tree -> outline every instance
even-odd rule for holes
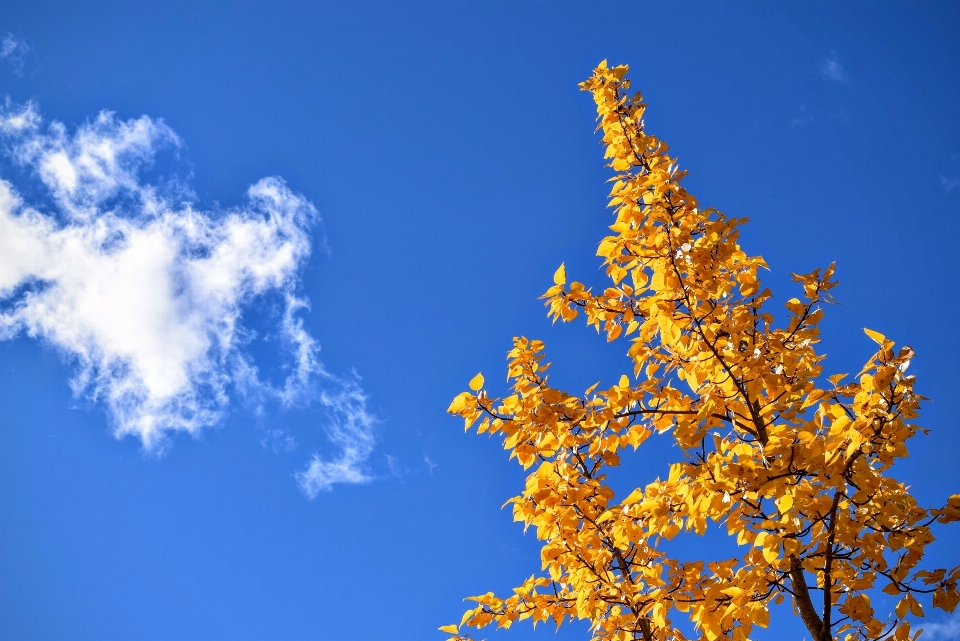
[[[729,218],[715,209],[702,209],[681,184],[683,175],[665,144],[645,131],[641,95],[628,96],[627,66],[610,68],[604,61],[580,87],[593,95],[613,177],[609,203],[617,220],[598,247],[611,285],[601,292],[568,280],[562,264],[545,296],[550,318],[567,322],[581,315],[610,341],[628,337],[632,375],[605,389],[596,384],[577,396],[549,386],[542,341],[516,338],[507,359],[512,392],[501,399],[488,396],[479,373],[447,409],[481,433],[498,434],[511,458],[530,471],[523,492],[510,500],[515,519],[537,531],[544,574],[524,581],[510,597],[478,596],[459,624],[440,628],[461,640],[460,627],[509,626],[519,618],[536,622],[588,619],[595,639],[687,639],[672,617],[687,616],[701,639],[747,640],[754,626],[767,626],[770,606],[789,599],[814,641],[915,638],[908,617],[924,616],[918,596],[932,595],[932,606],[952,613],[959,600],[960,569],[919,569],[934,524],[960,520],[960,495],[952,495],[943,508],[923,508],[889,472],[896,460],[907,456],[906,442],[923,429],[914,424],[922,400],[907,369],[914,352],[869,329],[864,331],[879,347],[852,381],[842,374],[824,377],[817,347],[824,304],[831,302],[834,267],[794,276],[803,296],[786,301],[786,317],[778,324],[769,308],[771,294],[758,280],[764,259],[746,254],[738,244],[738,229],[747,219]],[[670,434],[684,456],[669,467],[669,475],[616,500],[605,474],[629,445],[636,450],[653,432]],[[683,531],[703,536],[710,522],[725,527],[743,554],[714,561],[673,559],[660,544]],[[878,613],[870,602],[877,589],[897,599],[892,614]]]

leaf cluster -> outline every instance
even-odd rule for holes
[[[835,285],[833,267],[793,276],[803,294],[789,300],[777,320],[759,274],[767,263],[739,247],[738,232],[744,221],[701,206],[682,186],[684,175],[664,143],[646,131],[641,94],[628,95],[627,66],[609,67],[604,61],[580,87],[594,95],[608,163],[615,173],[608,201],[617,217],[598,249],[611,284],[600,292],[570,281],[561,265],[544,297],[550,318],[567,322],[581,315],[610,341],[624,339],[632,369],[614,385],[573,395],[550,385],[543,342],[518,337],[508,355],[509,395],[489,397],[479,374],[448,408],[479,432],[498,435],[511,458],[530,471],[523,492],[509,500],[514,516],[541,539],[542,576],[531,576],[505,598],[490,593],[470,598],[478,604],[465,613],[460,625],[441,628],[461,639],[460,627],[509,626],[516,620],[549,621],[589,619],[594,639],[687,640],[674,620],[687,617],[701,639],[744,641],[756,626],[767,627],[771,606],[788,599],[815,641],[915,638],[908,618],[924,616],[918,596],[932,595],[932,606],[952,613],[960,599],[960,568],[928,570],[919,568],[934,525],[960,519],[960,494],[938,508],[921,507],[904,484],[889,475],[894,462],[908,455],[907,442],[923,429],[914,424],[922,401],[907,370],[914,352],[866,329],[878,347],[855,377],[823,376],[819,326]],[[617,500],[606,479],[609,468],[619,465],[621,451],[638,448],[654,433],[669,433],[682,453],[667,475]],[[660,544],[682,532],[704,535],[710,522],[720,525],[741,547],[741,554],[727,559],[685,561],[669,556]],[[877,613],[869,596],[875,588],[899,598],[893,613]]]

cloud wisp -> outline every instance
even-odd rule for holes
[[[8,32],[3,38],[0,38],[0,60],[9,65],[12,72],[18,76],[22,74],[24,65],[24,59],[30,48],[25,41]]]
[[[364,483],[373,479],[362,470],[362,464],[368,459],[374,448],[373,428],[377,420],[367,409],[367,398],[357,380],[329,379],[330,387],[321,393],[320,402],[331,417],[326,427],[330,440],[340,447],[340,456],[331,460],[325,460],[315,453],[306,469],[296,474],[297,482],[306,495],[312,499],[322,492],[330,490],[335,483]]]
[[[923,628],[923,637],[924,641],[955,641],[960,640],[960,617],[952,617],[941,623],[924,623],[918,626]]]
[[[820,65],[820,73],[823,78],[834,82],[847,83],[847,75],[843,65],[838,61],[837,52],[831,50],[829,58],[821,60]]]
[[[311,251],[311,230],[320,219],[311,203],[289,189],[281,178],[263,178],[248,189],[242,204],[216,213],[196,208],[190,190],[175,178],[151,185],[143,176],[161,151],[180,148],[181,140],[162,121],[144,117],[121,122],[107,111],[70,133],[62,123],[44,124],[34,105],[6,106],[0,114],[0,135],[8,155],[43,185],[39,190],[50,204],[50,214],[30,205],[10,182],[0,179],[0,341],[25,334],[51,345],[77,366],[72,385],[75,393],[105,404],[118,437],[136,435],[148,452],[162,452],[174,432],[198,433],[223,419],[232,395],[270,397],[288,406],[318,398],[335,419],[329,436],[343,452],[326,484],[367,480],[361,469],[373,446],[372,423],[363,393],[356,380],[343,381],[325,372],[318,357],[319,345],[305,328],[301,314],[308,302],[297,294],[301,271]],[[275,328],[288,375],[280,385],[263,381],[247,346],[253,331],[243,325],[244,314],[269,295],[282,302],[283,312]]]

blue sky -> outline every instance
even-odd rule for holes
[[[788,276],[836,261],[841,285],[823,327],[830,371],[857,371],[872,349],[864,325],[914,347],[927,435],[898,473],[930,504],[956,491],[956,389],[960,188],[960,9],[953,3],[735,4],[441,3],[0,3],[0,181],[0,639],[441,639],[437,626],[459,620],[465,595],[510,589],[539,568],[538,546],[499,506],[521,488],[523,473],[493,440],[468,434],[443,409],[479,370],[496,392],[513,335],[544,339],[556,382],[572,390],[617,377],[626,370],[625,343],[609,344],[582,325],[551,326],[538,299],[561,261],[582,281],[602,283],[595,250],[610,218],[591,98],[575,87],[601,59],[630,64],[634,85],[646,94],[648,129],[672,145],[700,202],[749,219],[742,244],[772,266],[766,281],[782,301],[794,295]],[[665,471],[671,448],[655,443],[624,466],[623,485],[642,485]],[[492,639],[585,638],[583,625],[533,631],[523,624]],[[929,639],[960,639],[960,622],[932,613]],[[948,533],[931,551],[931,563],[957,565],[956,533]],[[765,639],[804,638],[798,621],[777,616]]]

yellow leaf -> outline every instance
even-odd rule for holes
[[[483,386],[484,382],[484,378],[482,373],[478,373],[469,383],[470,389],[474,391],[479,391]]]
[[[772,563],[779,558],[779,546],[775,546],[771,547],[763,547],[762,552],[763,557],[767,563]]]
[[[915,616],[920,617],[924,616],[923,610],[921,604],[913,597],[910,604],[910,613]]]
[[[792,494],[785,494],[776,501],[778,509],[781,514],[786,513],[792,507],[794,500]]]
[[[553,278],[556,285],[563,285],[566,283],[566,279],[565,264],[561,264],[561,265],[556,271]]]
[[[753,614],[754,623],[760,627],[767,628],[769,624],[769,610],[766,606],[754,607]]]
[[[453,399],[446,411],[452,414],[456,414],[466,407],[467,400],[471,396],[467,393],[462,393]]]
[[[622,375],[620,378],[618,385],[619,387],[625,389],[630,387],[629,379],[626,375]]]
[[[863,328],[866,335],[880,345],[883,346],[886,340],[886,337],[878,332],[871,330],[867,328]]]
[[[895,610],[898,618],[903,618],[907,613],[910,609],[910,602],[912,598],[908,593],[900,600],[896,606]]]
[[[950,590],[942,588],[935,591],[933,598],[933,606],[941,609],[951,614],[960,602],[960,593],[956,589]]]
[[[452,634],[458,634],[459,630],[458,631],[458,626],[451,624],[452,625],[447,625],[439,627],[439,631]]]
[[[664,628],[666,625],[666,616],[667,610],[665,605],[663,602],[659,602],[654,605],[652,612],[652,616],[654,623],[657,628]]]

